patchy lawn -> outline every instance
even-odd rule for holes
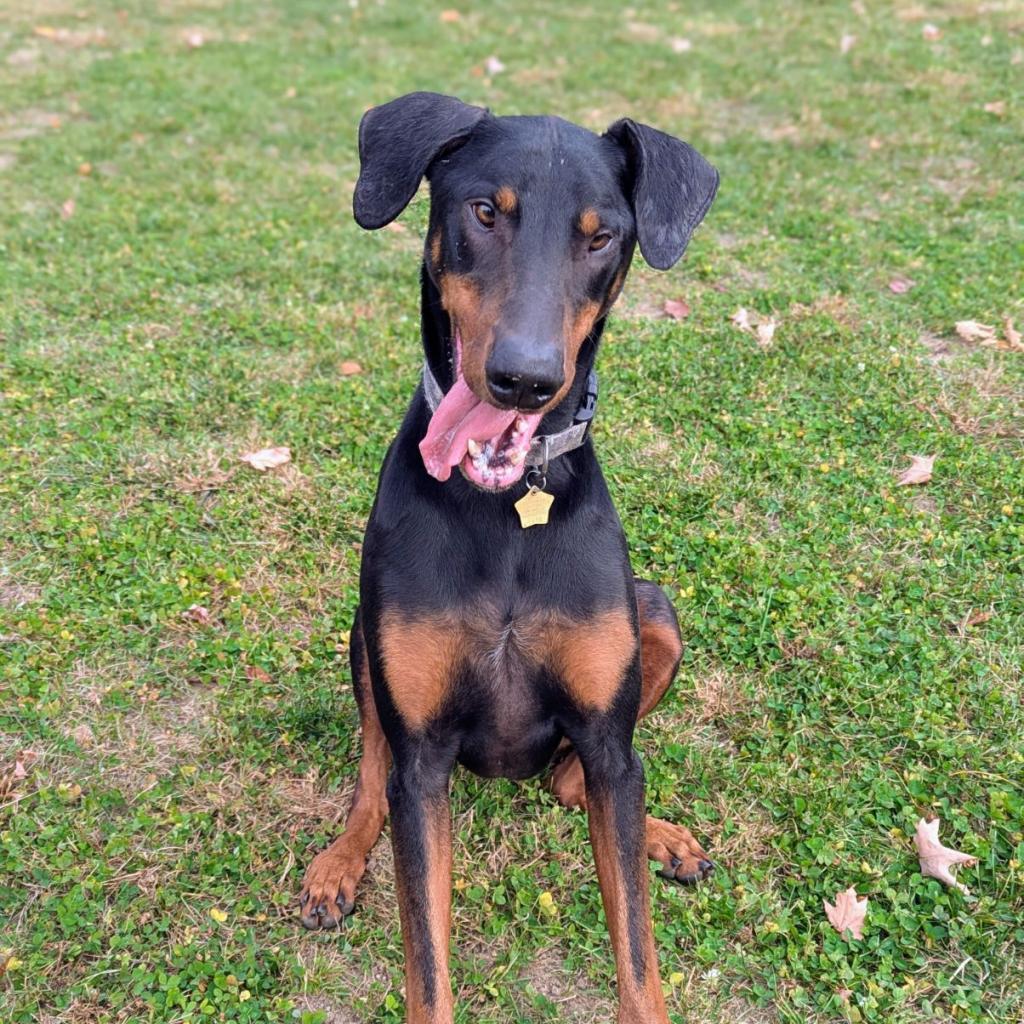
[[[1003,320],[1024,328],[1022,153],[1024,10],[1020,2],[771,4],[726,0],[689,15],[679,6],[492,4],[454,14],[400,3],[3,3],[0,43],[0,1009],[10,1022],[401,1021],[402,961],[388,842],[378,844],[355,916],[339,934],[302,933],[292,909],[304,863],[336,830],[353,786],[359,744],[345,656],[361,541],[379,463],[418,375],[417,259],[427,208],[423,193],[393,230],[365,235],[350,220],[357,122],[365,107],[414,88],[439,88],[506,113],[554,111],[598,129],[626,113],[692,140],[722,171],[722,191],[683,264],[665,276],[637,266],[606,337],[596,441],[641,574],[661,581],[680,611],[688,650],[674,692],[639,731],[654,809],[692,825],[722,865],[712,881],[688,892],[651,879],[663,973],[674,1021],[1020,1021],[1024,967],[1024,579],[1024,357]],[[582,816],[561,811],[543,782],[486,784],[462,772],[455,779],[454,971],[463,1022],[609,1021],[612,963]],[[940,815],[944,841],[977,857],[965,895],[920,875],[910,836],[923,813]],[[871,899],[863,941],[846,940],[827,925],[821,901],[852,885]],[[269,444],[291,446],[291,464],[263,475],[238,462],[240,452]],[[895,487],[912,455],[937,455],[930,483]],[[778,324],[769,344],[729,321],[739,307]],[[956,322],[992,324],[994,340],[960,338]],[[669,297],[692,307],[681,322],[660,315]]]

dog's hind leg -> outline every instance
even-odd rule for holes
[[[678,621],[674,608],[660,587],[648,581],[636,579],[635,583],[640,633],[642,684],[638,719],[642,718],[658,705],[675,677],[682,651]],[[663,877],[686,883],[702,880],[713,871],[713,864],[687,828],[648,815],[646,822],[647,857],[660,863]],[[575,751],[571,751],[555,768],[552,779],[552,788],[560,803],[567,807],[588,807],[582,766]]]
[[[306,871],[300,896],[301,924],[311,929],[336,927],[354,909],[357,886],[364,872],[368,855],[380,834],[388,811],[386,787],[390,753],[378,716],[369,675],[369,668],[358,608],[351,631],[350,650],[353,684],[360,715],[363,749],[355,791],[344,831],[330,846],[315,857]]]

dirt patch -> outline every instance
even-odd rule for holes
[[[549,947],[541,952],[521,971],[519,979],[524,991],[517,991],[515,1000],[521,1012],[529,1012],[529,993],[535,993],[557,1007],[559,1021],[592,1024],[597,1021],[612,1021],[616,1014],[614,1002],[602,993],[584,976],[573,973],[566,968],[562,952],[556,947]]]
[[[7,578],[0,577],[0,607],[16,610],[41,599],[41,588],[35,585],[23,583]]]
[[[363,1024],[364,1018],[331,999],[313,996],[300,996],[295,1001],[295,1007],[297,1011],[306,1012],[319,1012],[325,1014],[324,1024]]]
[[[60,128],[63,118],[58,113],[40,108],[27,108],[12,113],[0,118],[0,141],[18,141],[38,136],[46,131]]]

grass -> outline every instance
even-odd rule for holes
[[[340,934],[305,935],[292,909],[303,866],[336,830],[353,785],[359,743],[345,655],[362,536],[379,463],[417,378],[417,257],[427,204],[422,193],[396,230],[364,235],[350,219],[356,126],[363,108],[414,88],[439,88],[506,113],[553,111],[598,129],[625,113],[690,139],[722,170],[722,192],[683,264],[666,276],[636,267],[606,338],[596,442],[640,572],[665,584],[681,614],[687,649],[677,687],[639,732],[653,808],[693,826],[722,864],[713,881],[689,892],[652,881],[658,942],[673,1021],[1019,1021],[1024,977],[1024,582],[1024,354],[959,341],[955,321],[1024,319],[1021,147],[1024,8],[1015,3],[873,3],[658,5],[496,3],[443,20],[439,4],[355,3],[33,4],[4,2],[0,46],[0,798],[0,1018],[14,1022],[401,1021],[401,958],[388,842],[378,844],[356,916]],[[454,969],[462,1022],[609,1021],[612,962],[582,817],[559,810],[543,783],[483,783],[462,772],[455,781]],[[918,816],[938,813],[946,842],[979,857],[967,897],[919,874],[910,839]],[[865,940],[849,942],[826,925],[821,900],[851,885],[871,900]],[[290,444],[294,463],[264,477],[237,462],[240,451],[265,444]],[[768,350],[727,319],[741,305],[780,321]],[[893,486],[911,454],[938,454],[932,483]],[[685,297],[694,311],[682,324],[655,315],[666,297]],[[915,281],[905,295],[886,287],[896,274]],[[211,611],[205,624],[183,615],[195,603]],[[494,53],[506,69],[488,78],[483,61]]]

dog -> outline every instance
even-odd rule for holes
[[[692,146],[653,128],[623,118],[600,135],[553,116],[506,117],[441,94],[417,92],[368,110],[359,128],[360,172],[353,198],[355,220],[365,229],[381,229],[401,214],[426,176],[430,185],[430,213],[421,276],[423,376],[383,464],[363,546],[359,601],[350,636],[351,669],[364,743],[357,784],[345,831],[307,867],[300,896],[300,918],[307,928],[334,928],[351,911],[369,853],[389,812],[406,966],[406,1019],[413,1024],[451,1024],[453,1000],[448,968],[451,870],[450,775],[457,761],[480,776],[525,779],[554,763],[553,791],[564,806],[584,808],[616,963],[619,1024],[667,1023],[652,928],[646,859],[658,862],[662,876],[688,884],[705,878],[715,867],[687,828],[645,815],[643,769],[632,744],[635,723],[659,703],[677,671],[682,649],[676,612],[660,587],[633,577],[623,532],[588,435],[598,393],[593,366],[608,314],[620,293],[637,244],[648,265],[665,271],[678,261],[717,193],[719,174]]]

